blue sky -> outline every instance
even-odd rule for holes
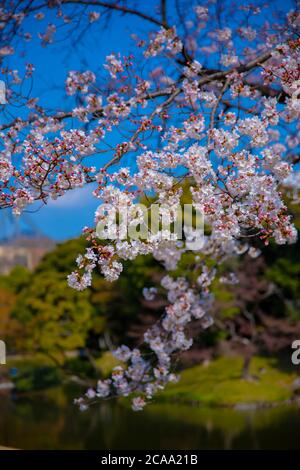
[[[69,109],[70,105],[64,91],[64,84],[68,70],[83,70],[90,69],[94,71],[101,68],[106,56],[112,52],[119,52],[125,55],[131,53],[134,45],[129,35],[138,30],[138,22],[133,16],[118,16],[105,29],[99,24],[101,20],[92,26],[82,42],[71,48],[66,48],[63,42],[42,48],[38,33],[44,31],[48,22],[52,20],[48,13],[44,21],[38,21],[34,19],[27,20],[25,24],[25,30],[31,33],[33,39],[25,45],[26,52],[21,46],[15,48],[17,52],[6,61],[9,67],[23,71],[25,62],[32,62],[35,66],[35,70],[32,96],[39,96],[42,103],[53,109]],[[82,228],[87,225],[93,225],[94,212],[100,202],[91,195],[91,185],[84,188],[71,191],[56,201],[50,200],[47,206],[39,204],[29,207],[26,211],[33,223],[40,231],[56,240],[61,240],[77,236],[81,233]],[[53,23],[57,22],[53,16]],[[15,116],[17,111],[13,110]]]

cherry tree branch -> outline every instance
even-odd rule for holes
[[[115,3],[111,3],[102,1],[94,0],[63,0],[59,3],[64,4],[84,5],[89,6],[97,6],[105,8],[109,10],[114,10],[119,12],[133,15],[141,18],[159,26],[164,26],[164,23],[157,19],[139,10]],[[34,7],[35,10],[39,8],[40,9],[48,6],[48,2],[43,4],[38,7]]]

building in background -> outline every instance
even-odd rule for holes
[[[35,227],[29,217],[25,215],[20,218],[16,218],[9,212],[4,211],[0,216],[0,274],[8,274],[13,267],[20,265],[32,270],[35,268],[43,256],[54,248],[55,242],[41,233],[41,231]]]

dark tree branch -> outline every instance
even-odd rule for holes
[[[161,12],[162,22],[165,27],[167,27],[167,15],[166,4],[166,0],[161,0]]]

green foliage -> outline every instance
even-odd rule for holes
[[[76,258],[78,254],[84,252],[87,245],[86,240],[82,237],[72,239],[57,245],[54,250],[46,254],[37,267],[35,273],[36,274],[42,273],[46,271],[54,271],[66,275],[73,271],[76,266]]]
[[[222,329],[214,327],[211,327],[201,332],[201,338],[198,339],[201,340],[201,344],[205,347],[212,347],[217,345],[219,341],[226,340],[230,335],[229,331]]]
[[[233,290],[227,285],[221,284],[217,279],[213,282],[212,289],[212,293],[214,294],[216,303],[218,303],[219,307],[220,314],[220,318],[232,318],[240,313],[240,309],[235,303],[236,299]]]
[[[113,368],[121,364],[113,355],[110,351],[105,351],[101,356],[101,357],[95,360],[97,367],[101,373],[102,377],[106,378],[106,377],[110,376],[111,373]]]
[[[53,354],[56,351],[69,350],[84,346],[92,321],[94,310],[89,301],[88,291],[80,293],[70,288],[66,285],[65,277],[58,272],[52,271],[41,272],[41,270],[32,277],[31,283],[21,292],[19,296],[13,312],[15,317],[24,327],[26,333],[25,348],[31,351],[39,350],[44,351],[49,351]]]
[[[60,370],[53,366],[45,366],[39,367],[27,365],[27,367],[24,367],[21,373],[17,375],[14,381],[17,391],[22,392],[32,391],[39,390],[47,389],[50,387],[55,386],[61,383],[61,375]]]
[[[8,275],[4,276],[4,275],[0,276],[0,288],[1,286],[12,292],[17,294],[30,283],[31,274],[25,267],[21,266],[15,266]]]
[[[265,274],[266,278],[275,284],[277,288],[277,295],[274,299],[274,311],[281,310],[287,316],[295,320],[300,320],[300,240],[298,242],[289,246],[276,246],[274,243],[265,250],[265,256],[267,264],[267,268]],[[300,229],[300,204],[292,204],[288,201],[286,201],[289,210],[293,216],[293,221],[298,230]]]
[[[78,357],[74,357],[76,358],[68,358],[66,359],[64,364],[64,368],[67,373],[81,376],[92,377],[95,375],[95,370],[92,365],[88,360]]]
[[[298,262],[297,258],[278,258],[267,270],[266,274],[269,279],[274,282],[283,289],[286,295],[291,298],[295,298],[299,296],[300,288],[300,259]]]
[[[162,270],[160,266],[153,259],[150,255],[148,256],[138,256],[134,262],[128,262],[124,263],[124,271],[114,286],[114,288],[118,294],[116,301],[109,312],[108,312],[110,323],[115,331],[120,335],[124,336],[124,326],[125,329],[137,319],[137,315],[142,311],[141,304],[143,286],[144,287],[152,286],[157,283],[158,279]]]

